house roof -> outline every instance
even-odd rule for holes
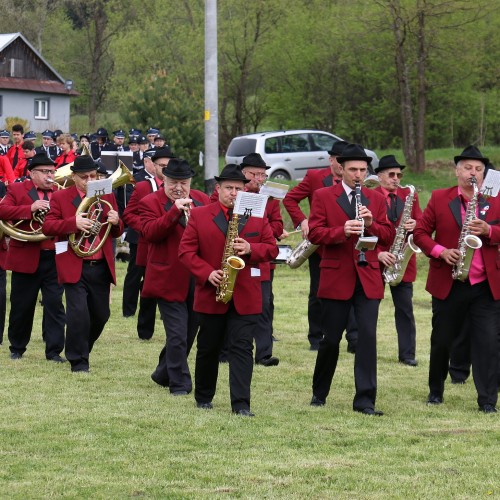
[[[54,75],[64,86],[65,80],[62,76],[58,74],[55,70],[42,56],[31,44],[19,31],[18,33],[4,34],[0,34],[0,52],[1,52],[18,38],[20,38],[36,55],[47,67]],[[69,93],[66,90],[65,93]],[[72,95],[78,95],[77,93]]]
[[[62,94],[72,96],[77,96],[80,94],[74,90],[67,91],[64,84],[56,81],[42,80],[6,77],[0,77],[0,89],[9,89],[21,91],[26,91],[56,94]]]

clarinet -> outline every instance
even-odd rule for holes
[[[361,185],[358,181],[355,184],[355,194],[356,206],[355,204],[356,213],[355,217],[358,221],[362,223],[361,233],[359,237],[361,239],[364,235],[364,220],[359,214],[362,205],[361,198]],[[362,248],[359,252],[358,261],[358,266],[365,267],[369,264],[366,260],[365,252]]]

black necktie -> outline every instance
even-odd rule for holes
[[[356,217],[356,194],[355,190],[352,190],[351,193],[351,200],[350,202],[352,215],[353,219]]]
[[[398,217],[397,216],[397,208],[396,195],[395,193],[391,193],[389,194],[390,200],[390,212],[389,217],[391,221],[396,222]]]
[[[233,213],[233,209],[229,208],[227,212],[227,217],[228,221],[232,221],[231,220]]]
[[[19,146],[15,146],[16,150],[15,149],[15,153],[13,157],[13,168],[15,168],[18,162]]]

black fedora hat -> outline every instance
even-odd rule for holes
[[[470,146],[466,147],[460,155],[454,157],[454,161],[457,166],[458,162],[464,159],[473,159],[481,161],[485,166],[489,163],[489,159],[486,157],[484,157],[477,147],[473,145],[468,145]]]
[[[241,181],[245,183],[251,182],[244,176],[239,165],[233,164],[227,164],[223,169],[219,176],[214,176],[215,180],[219,182],[226,180],[230,180]]]
[[[378,173],[386,169],[395,168],[400,168],[401,170],[405,168],[405,165],[403,165],[399,164],[394,155],[388,155],[381,157],[379,161],[379,164],[375,170],[375,173]]]
[[[169,162],[167,166],[162,169],[162,172],[164,176],[174,179],[187,179],[192,177],[196,174],[191,168],[189,164],[186,160],[176,158],[172,158]]]
[[[98,170],[98,167],[91,156],[87,155],[82,155],[76,157],[73,164],[70,168],[72,172],[82,172],[94,170]]]
[[[38,153],[33,156],[30,163],[28,165],[28,169],[32,170],[33,169],[38,166],[55,166],[55,164],[47,155],[45,151]]]
[[[271,167],[267,165],[259,153],[250,153],[244,157],[240,165],[241,169],[242,168],[246,166],[249,166],[267,169],[271,168]]]
[[[367,164],[371,164],[372,158],[366,154],[364,148],[358,144],[347,144],[344,148],[342,155],[337,157],[337,162],[341,163],[352,160],[359,160],[367,162]]]
[[[174,154],[169,147],[163,147],[161,148],[149,148],[148,152],[152,149],[154,149],[154,153],[151,157],[151,158],[153,162],[160,158],[172,158],[170,159],[176,158]]]
[[[327,152],[331,156],[335,156],[337,157],[342,155],[345,148],[348,144],[346,141],[340,140],[333,144],[332,149]]]

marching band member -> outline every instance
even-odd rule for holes
[[[353,403],[353,410],[368,415],[383,415],[375,409],[376,389],[376,330],[379,305],[384,293],[384,289],[376,250],[366,250],[366,266],[359,265],[360,252],[354,248],[364,231],[368,235],[378,237],[379,243],[387,246],[394,236],[394,231],[387,219],[385,201],[382,195],[366,188],[362,188],[359,207],[355,195],[355,185],[364,181],[371,158],[365,154],[363,147],[357,144],[348,144],[337,159],[342,166],[342,182],[333,186],[319,190],[315,194],[311,211],[309,238],[312,243],[323,246],[318,296],[321,300],[321,325],[324,336],[320,343],[313,378],[313,389],[312,406],[324,406],[335,372],[339,354],[339,344],[347,324],[350,309],[353,305],[358,328],[358,341],[354,363],[356,392]]]
[[[22,177],[26,160],[23,151],[23,141],[24,128],[19,124],[15,124],[12,128],[12,133],[13,145],[9,149],[6,155],[10,162],[16,178]]]
[[[9,146],[10,138],[10,134],[6,129],[2,129],[1,131],[0,129],[0,156],[5,156],[7,153],[9,149],[10,145]]]
[[[278,250],[267,218],[241,218],[236,229],[231,214],[237,194],[248,181],[237,165],[225,165],[220,175],[216,178],[220,202],[193,210],[179,247],[179,259],[192,273],[196,279],[194,310],[200,314],[200,329],[198,335],[195,374],[195,397],[198,408],[211,409],[217,382],[220,350],[227,330],[229,342],[229,377],[232,413],[248,417],[255,416],[250,410],[250,389],[253,367],[253,358],[252,354],[254,330],[258,327],[258,316],[262,311],[262,296],[259,264],[271,260],[277,256]],[[216,301],[216,290],[223,278],[221,261],[227,249],[245,260],[246,265],[238,274],[232,299],[228,304]],[[232,242],[227,240],[228,228],[239,235]]]
[[[56,168],[59,168],[69,163],[73,162],[76,157],[76,155],[72,148],[74,140],[70,134],[60,134],[57,139],[57,145],[60,151],[59,156],[55,159]]]
[[[21,359],[31,338],[35,308],[40,289],[42,293],[44,308],[43,313],[44,317],[43,326],[45,342],[45,355],[47,360],[58,362],[66,361],[60,355],[64,347],[65,314],[62,300],[63,288],[58,282],[55,264],[55,247],[52,238],[41,241],[20,241],[11,237],[6,264],[6,268],[12,271],[10,300],[11,304],[8,333],[10,345],[11,359]],[[55,169],[54,162],[43,152],[34,156],[30,166],[30,180],[11,184],[4,199],[0,205],[0,219],[13,222],[22,221],[19,230],[31,231],[30,223],[36,231],[43,221],[43,213],[49,210],[55,187],[53,180]]]
[[[429,388],[428,405],[438,405],[443,403],[444,384],[448,374],[450,351],[454,339],[468,320],[471,346],[471,360],[479,410],[485,413],[496,413],[497,393],[497,372],[499,351],[498,342],[498,312],[500,296],[500,269],[498,265],[498,253],[500,241],[500,203],[498,197],[487,199],[478,192],[483,182],[485,167],[488,161],[475,146],[469,146],[459,155],[454,157],[457,186],[433,191],[429,202],[414,232],[414,242],[431,259],[426,289],[432,296],[432,324],[429,378]],[[462,274],[461,269],[466,268],[467,237],[476,236],[477,249],[472,251],[469,271]]]
[[[344,141],[337,141],[329,152],[330,169],[320,169],[308,170],[303,180],[296,186],[288,192],[283,201],[284,206],[288,212],[295,227],[300,226],[304,240],[308,237],[309,229],[309,221],[298,204],[307,197],[311,208],[314,195],[317,190],[340,183],[342,179],[342,168],[336,159],[342,154],[344,147],[348,144]],[[310,285],[308,301],[308,317],[309,329],[308,338],[310,345],[310,350],[317,351],[324,333],[321,329],[321,307],[320,300],[316,297],[319,284],[321,255],[322,250],[320,248],[308,258],[310,279]],[[358,333],[353,311],[351,310],[346,330],[347,350],[355,354]]]
[[[54,143],[54,134],[51,130],[46,130],[42,132],[42,145],[35,148],[36,153],[44,152],[49,158],[55,161],[58,156],[60,152],[58,148]]]
[[[400,362],[409,366],[418,366],[415,358],[416,346],[416,329],[413,311],[413,283],[416,279],[416,258],[414,253],[411,257],[401,282],[395,286],[389,286],[395,309],[395,320],[398,339],[398,356]],[[408,188],[400,188],[400,181],[403,176],[404,165],[400,165],[393,155],[388,155],[381,158],[375,172],[378,176],[381,185],[374,189],[384,195],[387,206],[387,217],[396,230],[399,226],[405,207],[405,202],[410,192]],[[404,229],[408,234],[413,232],[417,221],[422,215],[416,190],[413,195],[413,201],[409,217],[404,223]],[[396,257],[389,251],[393,242],[386,246],[378,245],[378,259],[385,267],[395,265]]]
[[[94,344],[101,334],[110,314],[109,301],[110,283],[116,284],[114,256],[112,245],[112,239],[120,236],[123,231],[123,225],[119,218],[115,199],[113,193],[101,197],[112,205],[111,210],[106,204],[102,204],[103,211],[100,220],[111,224],[111,230],[101,249],[93,255],[83,258],[77,255],[69,242],[66,249],[56,255],[56,264],[59,281],[64,287],[66,300],[67,320],[66,344],[65,353],[70,362],[72,372],[89,372],[89,356]],[[51,201],[51,208],[43,226],[44,234],[57,237],[57,242],[66,243],[70,234],[77,233],[77,238],[85,231],[89,231],[94,223],[84,214],[76,215],[76,211],[87,191],[87,182],[97,178],[97,167],[91,156],[78,156],[71,167],[74,186],[59,191],[54,194]],[[106,224],[103,224],[96,238],[100,243],[106,230]],[[89,239],[84,238],[82,244],[85,248]]]
[[[158,190],[142,199],[139,208],[143,237],[149,244],[142,296],[157,299],[166,334],[166,343],[160,354],[158,365],[151,377],[158,384],[169,388],[172,395],[186,395],[192,391],[192,382],[187,359],[198,329],[198,321],[197,314],[193,312],[194,282],[189,269],[180,264],[178,256],[178,249],[181,238],[189,221],[190,211],[196,207],[209,204],[210,200],[206,194],[197,190],[191,189],[191,179],[195,174],[186,160],[172,158],[163,169],[163,189]]]
[[[6,264],[6,260],[8,248],[5,236],[0,237],[0,346],[3,342],[5,325],[6,311],[6,287],[7,281]],[[0,181],[0,198],[4,198],[6,194],[6,187],[5,183]]]

